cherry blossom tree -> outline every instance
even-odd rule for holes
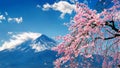
[[[52,48],[57,51],[60,58],[57,59],[54,63],[56,67],[56,68],[60,68],[63,64],[64,66],[65,64],[67,68],[68,67],[75,68],[81,67],[80,66],[84,68],[88,67],[92,67],[92,63],[87,62],[86,59],[87,58],[91,58],[94,59],[93,55],[96,54],[101,55],[104,57],[102,61],[102,67],[105,68],[111,68],[115,67],[120,64],[120,4],[119,0],[113,0],[113,6],[109,8],[105,8],[100,12],[99,12],[96,10],[91,9],[86,5],[83,3],[76,3],[76,14],[68,26],[69,26],[69,31],[71,32],[63,37],[57,37],[63,40],[64,41],[57,46],[58,47]],[[84,56],[85,58],[83,58],[86,62],[82,64],[82,62],[80,65],[80,62],[75,62],[76,58],[79,57],[80,57],[80,55]],[[112,57],[112,60],[108,60],[110,59],[107,57]],[[69,65],[67,65],[66,65],[68,62]],[[97,59],[99,60],[99,58]],[[97,61],[99,62],[101,61]]]

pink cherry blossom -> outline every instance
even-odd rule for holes
[[[60,37],[63,41],[56,47],[52,49],[58,51],[58,55],[61,55],[62,53],[62,57],[58,58],[54,63],[56,67],[56,68],[60,68],[60,66],[64,64],[68,61],[73,62],[77,56],[82,55],[86,58],[92,58],[94,59],[94,57],[92,57],[92,55],[97,54],[104,56],[104,61],[103,59],[102,66],[103,68],[107,68],[111,66],[115,66],[116,64],[120,64],[118,61],[120,61],[120,42],[120,27],[116,27],[119,26],[120,26],[120,23],[117,22],[120,22],[120,16],[118,16],[120,13],[120,5],[119,0],[113,0],[114,5],[112,7],[105,9],[101,12],[98,13],[96,10],[91,9],[86,5],[82,3],[77,3],[76,6],[76,10],[75,8],[76,14],[73,19],[74,21],[69,27],[70,33],[62,37]],[[108,61],[108,56],[113,58],[115,60]],[[91,63],[87,62],[86,66],[91,66]],[[80,65],[83,65],[84,68],[85,66],[86,65],[81,63]],[[70,66],[73,67],[74,65],[73,66],[72,62]],[[101,1],[103,0],[99,0]],[[78,65],[79,67],[79,63]]]

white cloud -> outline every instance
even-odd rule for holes
[[[8,32],[9,35],[13,34],[13,32]]]
[[[0,16],[0,22],[1,24],[4,19],[5,21],[5,16],[1,15]]]
[[[48,4],[44,4],[43,6],[43,10],[49,10],[49,8],[52,8],[52,5],[51,5],[47,3]]]
[[[0,20],[5,20],[5,17],[2,15],[0,15]]]
[[[11,39],[9,41],[5,41],[1,47],[0,46],[0,51],[4,50],[5,49],[9,49],[9,50],[14,48],[20,44],[30,39],[33,40],[34,40],[42,34],[38,33],[28,32],[24,32],[16,35],[12,35]]]
[[[6,21],[10,22],[14,22],[18,23],[18,24],[23,22],[23,18],[21,17],[11,18],[10,16],[8,19],[8,13],[6,12],[3,13],[6,15],[4,15],[0,13],[0,22],[1,24],[3,20]]]
[[[12,18],[8,18],[8,22],[12,21],[13,19]]]
[[[22,17],[16,18],[10,18],[12,17],[8,18],[8,22],[14,21],[14,22],[18,23],[18,24],[23,22],[23,18]]]
[[[42,8],[41,7],[38,3],[36,7],[38,8]]]
[[[43,5],[43,10],[47,10],[51,8],[56,11],[58,11],[62,13],[60,16],[62,18],[64,18],[64,15],[67,14],[71,14],[74,9],[75,9],[75,5],[73,4],[71,4],[65,1],[60,1],[51,5],[49,4],[48,3]]]

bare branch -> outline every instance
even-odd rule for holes
[[[108,21],[110,22],[105,22],[105,25],[111,27],[114,31],[119,32],[119,29],[116,28],[114,22],[115,21]],[[111,25],[111,23],[112,23],[112,24]]]

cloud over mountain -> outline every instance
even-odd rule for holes
[[[40,36],[42,34],[38,33],[28,32],[24,32],[16,35],[12,35],[11,39],[8,40],[10,41],[5,41],[1,47],[0,46],[0,51],[4,50],[5,49],[10,49],[14,48],[20,44],[30,39],[33,40]]]

